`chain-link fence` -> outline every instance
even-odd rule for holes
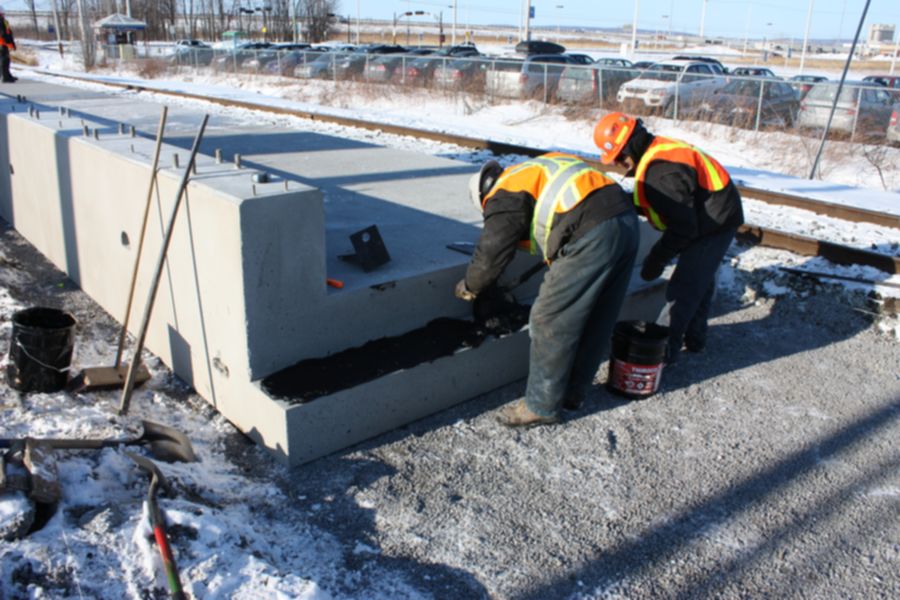
[[[670,62],[642,70],[603,63],[570,64],[564,55],[541,55],[522,58],[506,58],[483,56],[455,56],[445,50],[423,55],[401,52],[329,51],[314,49],[284,51],[273,48],[239,48],[226,50],[203,47],[179,47],[167,58],[171,70],[197,72],[208,69],[221,73],[263,75],[306,80],[354,81],[367,84],[393,86],[398,93],[408,89],[424,88],[475,96],[489,104],[519,99],[567,105],[589,111],[622,110],[639,116],[656,115],[677,120],[697,120],[753,130],[802,131],[822,133],[837,90],[837,82],[810,83],[770,77],[722,75],[698,68],[692,72],[690,61],[681,66]],[[900,134],[897,116],[900,105],[898,92],[868,81],[845,81],[830,129],[837,136],[868,143],[897,142]]]

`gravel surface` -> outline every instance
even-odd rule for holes
[[[724,271],[706,353],[688,355],[665,371],[661,393],[642,401],[624,401],[597,386],[582,409],[560,425],[515,432],[496,424],[496,408],[522,395],[524,383],[514,384],[351,449],[290,471],[281,467],[237,433],[191,431],[199,437],[219,436],[221,442],[203,449],[231,467],[245,489],[275,484],[281,495],[262,498],[251,519],[254,530],[267,530],[274,547],[290,533],[307,530],[335,553],[323,559],[305,559],[301,573],[289,557],[271,558],[277,568],[313,579],[330,597],[544,598],[900,598],[900,356],[897,339],[878,327],[862,293],[779,275],[775,283],[772,271],[744,271],[736,257]],[[4,224],[0,237],[6,292],[20,303],[63,306],[77,316],[79,339],[115,339],[115,323]],[[203,404],[169,375],[153,385],[153,402],[167,412],[192,411],[194,427],[210,414]],[[64,560],[39,576],[17,567],[9,598],[38,578],[46,590],[75,590]],[[184,573],[204,556],[181,556]],[[385,580],[402,581],[385,592]],[[764,296],[771,289],[783,290],[779,297]],[[194,488],[195,498],[212,491]]]

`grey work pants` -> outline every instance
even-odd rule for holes
[[[546,274],[530,314],[530,361],[525,403],[532,412],[542,416],[556,416],[567,394],[580,393],[590,386],[598,368],[608,353],[612,331],[627,291],[639,241],[638,221],[634,212],[629,210],[601,223],[578,239],[564,246]]]
[[[666,290],[666,295],[668,314],[668,322],[660,320],[670,328],[667,355],[669,361],[674,360],[686,339],[702,347],[705,343],[708,325],[708,318],[715,289],[715,275],[728,249],[736,234],[737,228],[730,228],[698,239],[679,254],[677,264]]]

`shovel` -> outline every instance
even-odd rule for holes
[[[178,571],[165,528],[165,519],[157,501],[157,493],[159,486],[170,495],[174,495],[174,492],[157,465],[145,457],[126,451],[127,455],[143,470],[149,474],[151,479],[147,497],[148,512],[155,539],[160,552],[172,598],[179,599],[187,598],[182,588]]]
[[[128,439],[78,439],[74,438],[46,439],[27,438],[31,443],[52,449],[75,450],[100,449],[110,447],[138,445],[145,445],[156,458],[168,462],[196,462],[197,458],[190,442],[186,435],[175,429],[155,422],[142,420],[143,432],[139,437]],[[0,439],[0,448],[11,448],[24,440],[18,439]]]
[[[122,364],[122,357],[127,334],[137,275],[139,270],[150,208],[154,190],[157,184],[159,158],[164,135],[167,116],[167,107],[163,106],[158,127],[150,180],[136,252],[123,323],[120,331],[115,362],[111,367],[89,367],[84,369],[68,383],[67,388],[70,392],[116,389],[124,386],[129,367]],[[139,363],[135,378],[135,386],[150,379],[150,374],[145,365]]]

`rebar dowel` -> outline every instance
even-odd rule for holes
[[[146,336],[150,318],[158,289],[168,250],[171,240],[177,215],[191,175],[192,167],[199,149],[209,117],[207,113],[203,118],[200,128],[194,141],[190,156],[182,177],[164,236],[162,245],[149,291],[142,321],[138,334],[133,356],[129,368],[122,394],[119,410],[119,416],[127,413],[135,381],[137,369],[141,362],[140,357]]]

